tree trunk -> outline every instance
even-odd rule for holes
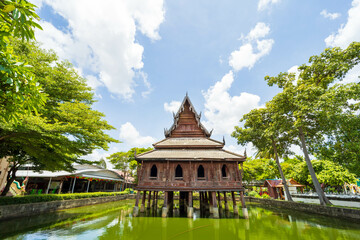
[[[125,189],[123,190],[126,190],[127,186],[127,173],[128,172],[124,171],[124,175],[125,185]]]
[[[280,173],[285,190],[285,191],[288,201],[293,201],[293,200],[289,191],[289,189],[284,175],[280,164],[277,152],[277,148],[274,140],[272,140],[273,150],[274,148],[275,160],[277,165]]]
[[[11,184],[12,184],[16,177],[16,174],[17,168],[15,164],[14,166],[12,166],[8,172],[7,177],[7,182],[2,193],[1,192],[1,196],[6,196],[6,195],[10,189]]]
[[[302,127],[299,127],[299,136],[304,154],[305,160],[307,164],[309,172],[311,176],[314,186],[319,198],[321,206],[322,205],[332,204],[327,198],[324,193],[317,178],[311,162],[309,157],[305,141],[305,138]]]

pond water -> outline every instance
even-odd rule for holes
[[[249,220],[241,217],[235,217],[230,213],[222,215],[223,219],[199,218],[199,211],[195,210],[194,218],[190,219],[178,216],[175,212],[174,217],[164,218],[153,215],[160,215],[147,212],[148,216],[132,217],[131,212],[134,205],[134,199],[77,208],[52,213],[0,222],[0,239],[129,239],[188,239],[192,240],[211,239],[289,239],[293,240],[300,239],[360,239],[360,222],[330,218],[298,212],[278,209],[268,209],[258,204],[248,204],[249,214]]]

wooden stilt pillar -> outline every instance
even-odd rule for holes
[[[234,214],[237,215],[238,215],[238,208],[237,207],[235,195],[233,191],[231,192],[233,201],[233,206]]]
[[[138,216],[139,211],[139,207],[138,207],[140,195],[140,191],[137,191],[136,200],[135,205],[133,211],[133,215],[134,217]]]
[[[191,190],[188,194],[188,201],[187,216],[188,218],[192,218],[193,216],[193,193]]]
[[[219,213],[217,205],[216,194],[215,190],[213,193],[212,191],[212,196],[213,212],[213,218],[219,218]]]
[[[162,216],[163,218],[167,217],[168,211],[168,199],[169,201],[168,196],[169,195],[167,191],[164,193],[164,202],[162,210]]]
[[[243,191],[240,191],[240,196],[242,207],[243,216],[246,220],[247,219],[249,218],[247,209],[245,204],[244,193]]]
[[[154,191],[153,194],[152,206],[154,209],[155,205],[155,203],[156,193],[158,192]]]
[[[145,210],[145,205],[146,195],[146,191],[143,191],[142,202],[140,210],[140,212],[144,212]]]
[[[158,205],[158,196],[159,198],[158,194],[159,196],[159,191],[156,192],[155,205],[156,209]]]
[[[213,212],[213,199],[212,192],[208,192],[209,207],[210,214],[214,213]]]
[[[150,190],[149,192],[147,204],[147,209],[150,209],[151,195],[152,192]]]
[[[224,196],[225,211],[227,211],[229,210],[229,208],[227,200],[227,193],[225,192],[223,192]]]
[[[222,208],[221,203],[221,196],[219,191],[217,192],[218,196],[218,208],[221,209]]]

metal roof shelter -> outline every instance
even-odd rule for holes
[[[16,172],[16,178],[28,178],[27,189],[29,191],[34,191],[31,189],[42,189],[45,193],[54,192],[60,193],[64,190],[68,192],[109,191],[115,191],[120,187],[120,191],[124,182],[123,176],[115,170],[105,169],[101,167],[93,165],[84,164],[82,165],[74,165],[75,171],[71,172],[67,171],[54,171],[54,172],[45,170],[41,171],[37,171],[33,170],[31,165],[24,166]],[[109,189],[109,184],[112,187]]]

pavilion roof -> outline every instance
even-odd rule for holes
[[[221,148],[224,146],[224,142],[220,142],[212,139],[210,138],[167,138],[158,142],[153,144],[153,145],[156,149],[171,148]]]
[[[220,160],[224,161],[228,160],[235,161],[245,161],[245,157],[241,155],[234,153],[221,149],[156,149],[136,156],[136,160],[177,160],[175,161],[182,160]]]
[[[267,179],[266,178],[264,186],[266,183],[267,182],[270,186],[271,187],[282,187],[284,186],[281,179]],[[305,186],[299,183],[293,179],[292,178],[290,179],[285,180],[287,181],[288,186],[300,187],[304,187]]]

